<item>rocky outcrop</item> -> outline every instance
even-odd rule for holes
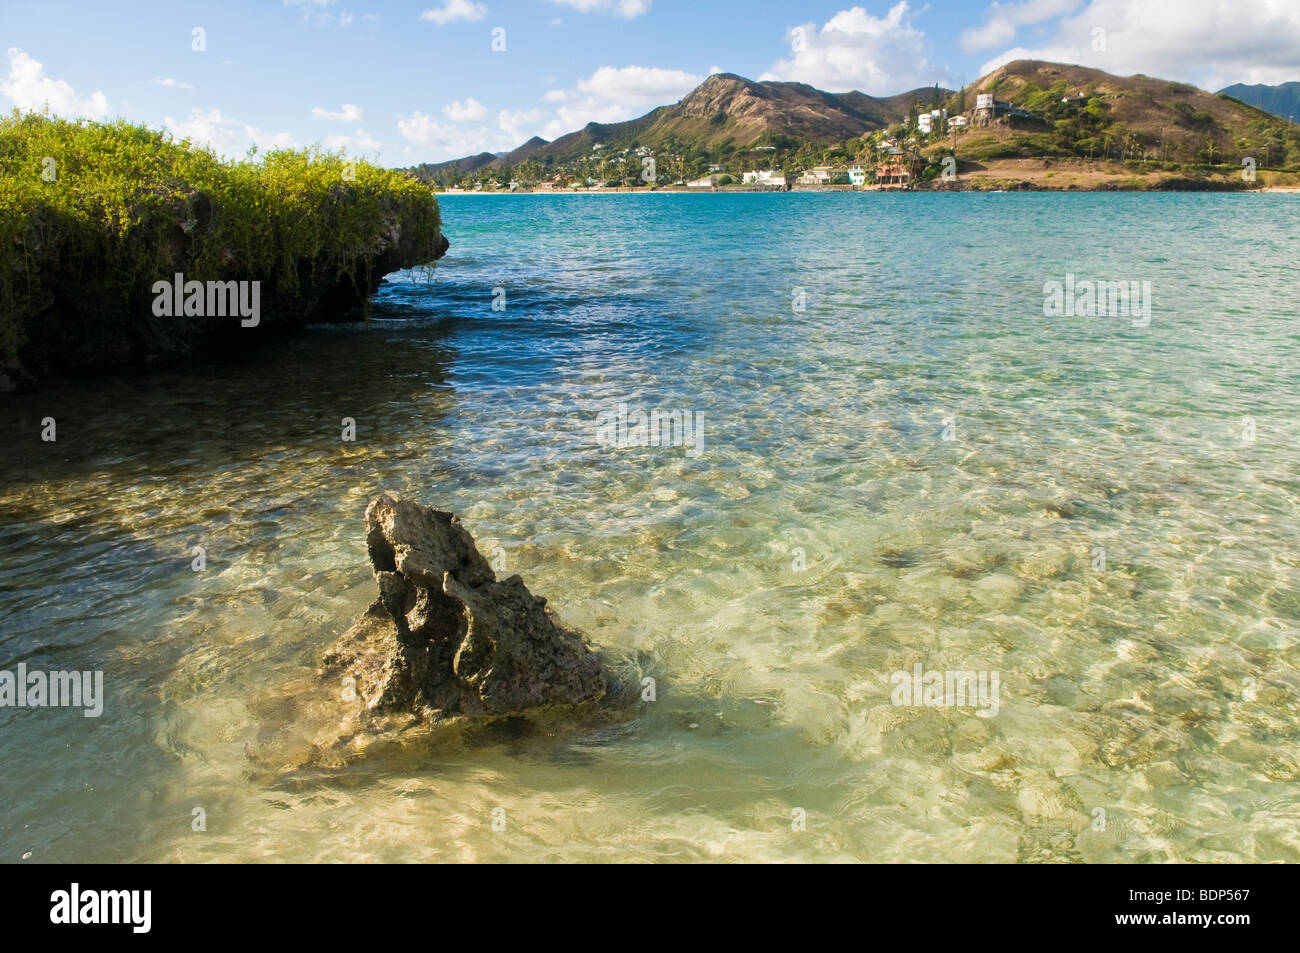
[[[385,275],[400,269],[429,263],[446,253],[450,243],[440,230],[406,226],[400,209],[394,206],[360,249],[317,248],[311,256],[292,257],[270,272],[244,266],[240,254],[226,253],[227,264],[214,280],[259,283],[260,309],[255,329],[226,314],[154,314],[152,280],[172,281],[177,272],[188,276],[220,211],[203,192],[173,197],[168,215],[178,221],[160,236],[145,230],[124,240],[123,257],[137,255],[134,244],[147,245],[159,260],[145,279],[123,289],[121,275],[108,263],[87,258],[66,248],[73,225],[51,214],[36,216],[22,239],[23,247],[40,281],[31,283],[35,295],[18,321],[16,355],[0,357],[0,392],[32,384],[51,375],[144,365],[189,357],[207,350],[248,347],[252,340],[314,323],[360,318],[358,309],[378,288]]]
[[[579,633],[561,624],[542,598],[531,594],[517,574],[500,581],[456,516],[434,508],[380,494],[365,510],[366,542],[378,596],[324,653],[318,669],[305,670],[246,702],[258,730],[246,748],[252,777],[305,780],[319,770],[339,770],[365,756],[422,755],[430,744],[455,745],[474,738],[538,730],[549,737],[635,716],[643,686],[637,661],[619,656],[614,662],[592,650]]]
[[[456,516],[421,504],[380,495],[369,504],[365,516],[367,546],[379,596],[324,656],[321,678],[354,692],[360,724],[377,724],[394,715],[441,721],[513,715],[559,707],[572,707],[600,701],[611,687],[599,657],[588,648],[580,634],[561,625],[541,597],[532,595],[517,574],[500,581]]]

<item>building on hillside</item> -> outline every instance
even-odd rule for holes
[[[896,148],[889,149],[875,169],[875,184],[879,187],[907,187],[910,183],[910,168],[905,156],[900,149]]]
[[[687,182],[687,186],[691,188],[716,188],[721,177],[719,174],[711,174],[706,176]]]
[[[942,129],[943,122],[947,117],[946,109],[935,109],[917,116],[917,127],[920,132],[927,135]]]
[[[854,165],[848,169],[848,175],[851,186],[860,188],[865,184],[867,176],[866,170],[860,165]]]
[[[572,174],[562,173],[549,180],[539,182],[536,187],[540,191],[553,191],[563,189],[571,185],[576,185],[575,178]]]
[[[904,163],[891,159],[879,164],[876,169],[876,185],[882,187],[906,187],[910,182],[910,172]]]
[[[725,172],[725,166],[723,165],[716,164],[708,166],[708,173],[721,173]]]
[[[1005,118],[1034,120],[1040,118],[1028,111],[1004,101],[995,99],[992,94],[977,94],[976,101],[976,108],[971,115],[971,124],[977,126],[986,126],[997,120]]]
[[[958,115],[949,118],[948,122],[949,128],[962,129],[966,128],[968,121],[964,115]]]
[[[792,178],[784,172],[764,170],[757,172],[754,184],[764,189],[789,190]]]
[[[832,166],[818,166],[806,171],[798,177],[796,185],[827,185],[831,184],[835,171]]]

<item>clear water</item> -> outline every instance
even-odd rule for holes
[[[1300,248],[1294,197],[1275,195],[795,195],[447,197],[443,212],[453,250],[426,281],[404,273],[385,284],[370,327],[321,328],[243,355],[120,377],[48,385],[0,404],[0,668],[104,669],[109,699],[101,719],[59,709],[0,709],[0,860],[55,861],[757,860],[1211,862],[1300,860],[1300,343],[1293,284]],[[275,727],[277,690],[302,676],[372,597],[359,519],[367,499],[384,489],[456,511],[481,543],[614,658],[637,658],[658,691],[630,720],[560,731],[514,728],[365,758],[342,770],[280,782],[257,773],[247,754]],[[915,666],[1000,672],[1000,712],[891,705],[890,674]],[[1150,280],[1153,319],[1043,317],[1043,283],[1065,277]],[[620,404],[703,414],[705,448],[598,446],[595,416]],[[39,441],[43,417],[57,418],[57,443]],[[340,440],[341,418],[357,420],[357,441]],[[193,546],[207,548],[206,570],[190,570]]]

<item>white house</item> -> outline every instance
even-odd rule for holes
[[[834,173],[833,167],[829,166],[818,166],[804,172],[797,180],[798,184],[807,185],[825,185],[830,184]]]
[[[691,188],[711,188],[716,187],[721,176],[717,174],[711,174],[704,177],[689,181],[686,185]]]
[[[851,184],[855,187],[860,187],[865,184],[867,175],[866,171],[860,165],[854,165],[848,169],[848,173]]]
[[[917,120],[918,130],[925,134],[929,134],[937,129],[942,128],[942,122],[947,116],[946,109],[933,109],[927,113],[919,114]]]
[[[766,170],[743,172],[742,177],[743,184],[753,184],[765,188],[774,188],[785,189],[788,184],[788,177],[782,172]]]

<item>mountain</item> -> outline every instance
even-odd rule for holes
[[[564,163],[592,153],[598,144],[612,151],[634,145],[668,149],[687,148],[709,153],[761,145],[834,144],[905,121],[913,103],[930,104],[952,95],[950,90],[930,86],[883,99],[856,92],[832,94],[802,83],[754,81],[732,74],[713,74],[678,103],[657,108],[638,118],[614,124],[593,123],[548,143],[536,137],[505,156],[480,162],[487,154],[417,167],[417,172],[431,176],[444,173],[471,172],[486,167],[511,167],[527,159]]]
[[[547,140],[534,136],[522,145],[502,157],[507,164],[514,165],[526,160],[544,146],[548,145]]]
[[[732,74],[714,74],[676,104],[659,108],[637,119],[610,125],[590,124],[582,130],[557,139],[538,153],[564,160],[583,153],[593,140],[607,146],[637,144],[652,147],[686,144],[698,150],[712,152],[727,147],[740,148],[774,143],[785,138],[802,142],[835,143],[880,129],[905,119],[912,102],[936,102],[950,94],[948,90],[928,87],[884,99],[855,92],[836,94],[822,91],[806,84],[790,82],[757,82]]]
[[[732,74],[713,74],[681,100],[625,122],[589,125],[549,142],[536,137],[506,155],[481,154],[449,162],[422,165],[413,170],[422,180],[444,184],[482,178],[503,183],[517,172],[526,183],[566,175],[575,180],[633,183],[642,165],[634,149],[645,148],[656,157],[660,176],[671,181],[703,175],[710,166],[722,165],[729,174],[755,168],[795,171],[821,164],[874,163],[877,151],[861,139],[888,129],[909,153],[937,168],[944,152],[955,148],[959,161],[1063,158],[1167,163],[1173,166],[1238,165],[1250,157],[1262,168],[1293,168],[1300,164],[1300,127],[1234,97],[1140,74],[1122,77],[1092,68],[1033,60],[1006,63],[958,92],[929,86],[888,97],[873,97],[860,92],[830,93],[802,83],[754,81]],[[909,125],[913,111],[936,108],[969,118],[968,126],[928,135]],[[990,115],[976,112],[977,95],[990,92],[999,105]]]
[[[949,100],[949,111],[973,108],[976,94],[988,92],[1031,115],[1020,122],[1012,121],[1013,131],[997,130],[1020,149],[1019,155],[1108,155],[1113,158],[1163,157],[1173,162],[1237,162],[1244,156],[1258,156],[1261,162],[1288,162],[1300,153],[1299,129],[1264,111],[1232,97],[1213,94],[1193,86],[1138,74],[1124,78],[1091,68],[1049,62],[1024,60],[1008,63],[985,76]],[[972,138],[985,131],[971,130]]]
[[[500,159],[496,154],[483,152],[476,155],[440,164],[441,168],[452,174],[466,174],[474,172],[497,163]]]
[[[1272,86],[1260,84],[1253,85],[1237,84],[1224,88],[1219,94],[1230,96],[1247,104],[1293,122],[1300,118],[1300,82],[1288,82]]]

